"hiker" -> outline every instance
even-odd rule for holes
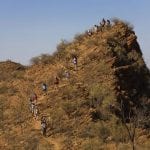
[[[34,116],[35,103],[33,101],[31,104],[31,112]]]
[[[106,22],[104,18],[103,17],[102,22],[103,26],[105,26]]]
[[[67,81],[68,80],[70,76],[69,70],[68,72],[66,69],[65,73],[65,77]]]
[[[97,33],[98,29],[98,26],[96,25],[94,25],[93,30],[94,33]]]
[[[75,67],[75,70],[77,70],[77,56],[74,56],[73,59],[73,63]]]
[[[29,99],[29,109],[31,113],[32,111],[32,101],[33,103],[31,96]]]
[[[35,105],[34,110],[34,116],[36,120],[38,119],[39,111],[38,107],[39,106]]]
[[[56,75],[54,83],[55,85],[55,89],[57,89],[59,84],[59,79]]]
[[[45,93],[47,91],[47,87],[46,83],[43,83],[42,85],[42,89]]]
[[[108,23],[106,23],[108,27],[109,25],[110,27],[110,19],[109,21],[108,18],[106,22]]]
[[[88,30],[87,31],[88,36],[91,36],[92,34],[91,30],[90,29]]]
[[[46,132],[47,126],[46,119],[43,115],[41,118],[41,127],[42,135],[45,136],[46,136]]]
[[[105,19],[103,18],[101,23],[100,21],[100,27],[104,27],[106,23]]]
[[[32,96],[32,102],[33,100],[36,104],[37,102],[37,94],[34,92]]]

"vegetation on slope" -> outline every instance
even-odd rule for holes
[[[149,149],[150,143],[147,142],[149,138],[149,119],[150,97],[149,93],[150,89],[150,74],[144,62],[137,38],[132,28],[127,24],[119,20],[114,20],[108,27],[108,24],[90,36],[85,33],[80,35],[76,35],[72,42],[62,41],[57,47],[57,51],[52,55],[43,54],[40,56],[31,59],[33,65],[26,69],[19,65],[20,69],[18,71],[17,67],[9,67],[9,62],[6,63],[7,68],[3,68],[2,72],[8,81],[2,79],[0,83],[0,102],[1,126],[1,145],[11,149],[19,146],[23,149],[36,149],[40,147],[42,149],[62,149],[66,150],[71,149],[92,150],[109,149],[130,149],[135,147]],[[40,116],[45,115],[48,123],[47,138],[42,137],[40,133],[39,121],[34,120],[28,110],[28,98],[33,91],[37,93],[38,97],[38,106],[40,109]],[[78,56],[78,62],[77,70],[75,70],[72,61],[72,56]],[[47,83],[48,87],[47,93],[43,93],[40,86],[42,82]],[[55,89],[54,82],[55,75],[61,80],[59,86]],[[67,81],[64,75],[65,70],[70,71],[70,77]],[[15,89],[11,94],[4,92],[10,90]],[[10,141],[13,137],[13,142]]]

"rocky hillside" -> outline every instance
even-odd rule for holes
[[[59,150],[98,150],[102,149],[106,150],[113,149],[119,150],[136,148],[140,150],[144,149],[146,150],[150,149],[150,125],[150,73],[144,62],[141,49],[137,41],[137,37],[131,26],[119,20],[115,20],[110,23],[106,23],[101,26],[97,26],[96,30],[81,34],[76,36],[72,42],[62,41],[57,47],[57,51],[52,55],[41,55],[32,59],[33,66],[25,67],[19,64],[8,61],[0,63],[0,72],[1,70],[0,85],[0,145],[2,149],[45,150],[50,149]],[[39,110],[39,117],[37,121],[29,111],[29,97],[34,91],[37,95],[37,103]],[[42,136],[40,130],[40,120],[41,116],[45,116],[48,125],[46,138]],[[47,92],[42,91],[41,84],[46,83],[48,87]],[[78,58],[77,69],[72,62],[74,56]],[[55,85],[55,79],[56,75],[59,79],[59,84]],[[66,78],[65,70],[69,72],[69,78]]]

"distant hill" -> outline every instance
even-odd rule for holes
[[[17,63],[9,61],[0,63],[0,126],[0,146],[3,149],[23,149],[27,150],[31,149],[36,150],[36,149],[45,150],[50,149],[59,150],[93,150],[108,149],[130,150],[135,146],[138,150],[143,149],[147,150],[150,149],[150,76],[150,72],[143,59],[142,53],[135,33],[130,25],[117,19],[110,22],[108,21],[88,32],[81,34],[75,36],[73,42],[62,41],[57,47],[56,52],[52,55],[44,54],[31,59],[32,65],[25,67]],[[39,109],[39,119],[35,120],[29,110],[29,99],[34,91],[37,95],[37,105]],[[42,136],[40,130],[40,119],[42,116],[46,117],[48,127],[47,132],[47,137]],[[47,92],[42,91],[42,83],[46,83],[48,87]],[[77,57],[77,69],[72,62],[74,57]],[[59,79],[59,84],[55,85],[55,79],[56,75]],[[69,72],[69,78],[66,77],[66,72]]]

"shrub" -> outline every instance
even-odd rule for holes
[[[86,140],[82,146],[82,150],[103,150],[104,149],[103,146],[102,142],[98,139],[96,138],[90,138]]]
[[[133,30],[134,26],[128,22],[126,21],[122,21],[121,19],[117,18],[112,18],[111,20],[115,25],[118,24],[122,24],[125,28],[125,26],[128,27],[128,30]]]
[[[99,39],[89,39],[87,43],[88,47],[90,48],[95,46],[99,46]]]
[[[68,100],[73,98],[76,97],[77,91],[75,87],[70,85],[70,86],[65,87],[63,90],[63,96],[62,94],[63,98],[68,99]]]
[[[66,55],[67,55],[66,50],[67,46],[68,48],[69,42],[65,40],[63,40],[57,45],[57,49],[56,52],[53,53],[53,56],[58,59],[65,59]]]
[[[66,127],[63,122],[65,120],[65,116],[66,116],[65,112],[62,108],[58,108],[54,110],[52,112],[52,110],[48,113],[50,113],[50,117],[48,123],[48,125],[51,131],[53,130],[53,133],[63,133],[66,129],[67,131]]]
[[[64,111],[65,111],[68,116],[70,116],[70,114],[74,112],[77,108],[77,106],[72,102],[67,102],[69,101],[62,103],[62,107]]]
[[[18,79],[24,79],[24,72],[22,71],[16,71],[12,73],[13,78]]]
[[[102,103],[105,98],[109,93],[108,89],[98,84],[94,84],[91,88],[90,91],[90,95],[93,101],[96,100],[95,103],[95,105],[99,105],[99,107],[101,103],[102,105]]]
[[[5,85],[1,87],[0,88],[0,94],[4,94],[8,92],[9,88]]]
[[[30,62],[31,62],[32,65],[45,64],[49,64],[53,62],[53,57],[51,55],[47,54],[42,54],[39,56],[31,58]]]
[[[81,42],[83,39],[85,35],[86,34],[76,34],[74,38],[76,41]]]

